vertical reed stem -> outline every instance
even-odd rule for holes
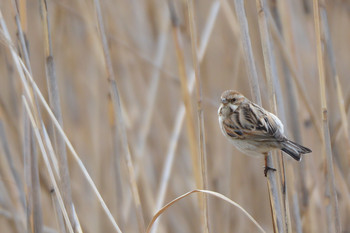
[[[58,87],[53,54],[52,48],[51,33],[50,24],[46,0],[40,0],[41,6],[42,24],[44,33],[45,49],[45,53],[46,57],[45,62],[46,73],[46,77],[48,88],[49,100],[50,106],[59,123],[63,128],[63,121],[61,109],[60,104],[60,97]],[[73,207],[70,179],[65,143],[63,139],[59,134],[55,128],[53,128],[53,139],[59,163],[59,175],[60,177],[59,182],[63,200],[73,229],[75,230],[80,228],[78,221],[75,220],[74,213],[74,205]]]
[[[244,0],[235,0],[235,6],[237,18],[239,23],[242,42],[244,54],[245,62],[252,94],[253,101],[260,105],[262,104],[261,99],[260,91],[258,81],[258,76],[255,65],[251,44],[249,33],[249,28],[245,12],[244,4]],[[277,178],[275,172],[269,170],[267,174],[267,179],[272,217],[274,229],[274,232],[283,232],[283,222],[281,208],[280,203],[281,203],[279,194],[278,193]],[[267,166],[273,167],[273,164],[271,154],[267,155]],[[270,60],[265,60],[266,63]],[[266,72],[270,72],[267,69]]]
[[[326,202],[332,211],[332,213],[327,215],[329,218],[328,223],[333,225],[335,232],[339,233],[341,232],[340,221],[338,206],[338,202],[337,195],[335,187],[335,183],[332,153],[328,121],[328,114],[327,105],[326,88],[325,75],[324,58],[322,50],[322,45],[321,30],[319,4],[318,0],[313,0],[315,29],[316,41],[317,60],[319,76],[320,90],[320,96],[322,109],[321,110],[321,115],[323,126],[323,150],[326,155],[326,168],[325,172],[326,178],[326,194],[325,198],[331,200]]]
[[[208,189],[207,172],[206,174],[207,168],[207,163],[205,141],[204,118],[202,103],[202,84],[200,76],[200,68],[198,60],[198,55],[197,50],[198,52],[197,37],[197,31],[195,21],[195,16],[194,5],[193,0],[187,0],[188,9],[189,17],[189,22],[191,38],[192,57],[195,75],[196,85],[197,107],[198,126],[199,134],[199,147],[201,166],[201,174],[203,189]],[[208,219],[209,215],[208,208],[208,199],[206,195],[203,195],[203,208],[202,219],[204,231],[205,233],[209,233],[209,223]]]
[[[195,124],[193,116],[193,112],[192,108],[191,99],[188,88],[188,80],[185,67],[185,63],[182,44],[179,28],[179,24],[178,19],[176,15],[174,6],[172,1],[169,0],[169,7],[172,26],[172,29],[175,46],[176,53],[178,65],[179,75],[181,86],[182,96],[186,111],[185,118],[186,116],[186,121],[187,131],[190,149],[190,153],[192,160],[193,171],[196,183],[196,187],[201,187],[203,186],[202,182],[201,173],[198,165],[200,161],[198,157],[199,156],[197,143],[195,129]]]
[[[124,121],[121,107],[121,103],[114,72],[113,69],[106,35],[103,22],[101,8],[99,0],[94,0],[95,7],[99,28],[104,55],[105,63],[107,74],[107,79],[109,87],[114,110],[113,114],[119,128],[119,134],[120,136],[126,163],[128,170],[129,180],[132,194],[136,210],[136,214],[138,223],[139,231],[143,232],[145,228],[145,223],[144,223],[142,207],[138,188],[137,186],[135,173],[130,150],[129,145],[127,134]]]

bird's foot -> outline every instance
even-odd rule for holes
[[[267,177],[267,173],[269,170],[274,171],[276,171],[276,169],[268,166],[265,166],[264,169],[264,173],[265,177]]]

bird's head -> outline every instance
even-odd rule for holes
[[[240,93],[236,91],[230,90],[226,90],[228,91],[224,91],[221,96],[221,102],[223,106],[227,105],[231,107],[234,112],[240,104],[246,100],[246,98]]]
[[[218,114],[223,116],[227,116],[236,110],[246,99],[242,94],[236,91],[230,90],[226,90],[228,91],[224,91],[221,96],[221,105],[219,109]]]

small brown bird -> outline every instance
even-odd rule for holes
[[[235,147],[245,154],[255,156],[260,156],[265,155],[265,177],[269,169],[276,170],[266,166],[266,156],[269,151],[276,149],[282,150],[296,160],[300,162],[302,154],[313,152],[311,150],[292,141],[286,138],[284,134],[284,127],[278,117],[252,102],[237,91],[227,90],[221,96],[221,104],[218,110],[219,122],[221,129],[223,133]]]

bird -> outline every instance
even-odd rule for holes
[[[297,161],[301,161],[303,154],[312,153],[310,149],[288,139],[284,133],[284,127],[279,118],[272,113],[266,110],[260,106],[254,103],[237,91],[233,90],[227,90],[222,93],[221,98],[221,104],[218,110],[219,125],[223,134],[237,149],[247,155],[258,157],[265,156],[265,168],[264,173],[266,177],[268,170],[277,170],[267,166],[267,153],[278,148],[287,154]]]

